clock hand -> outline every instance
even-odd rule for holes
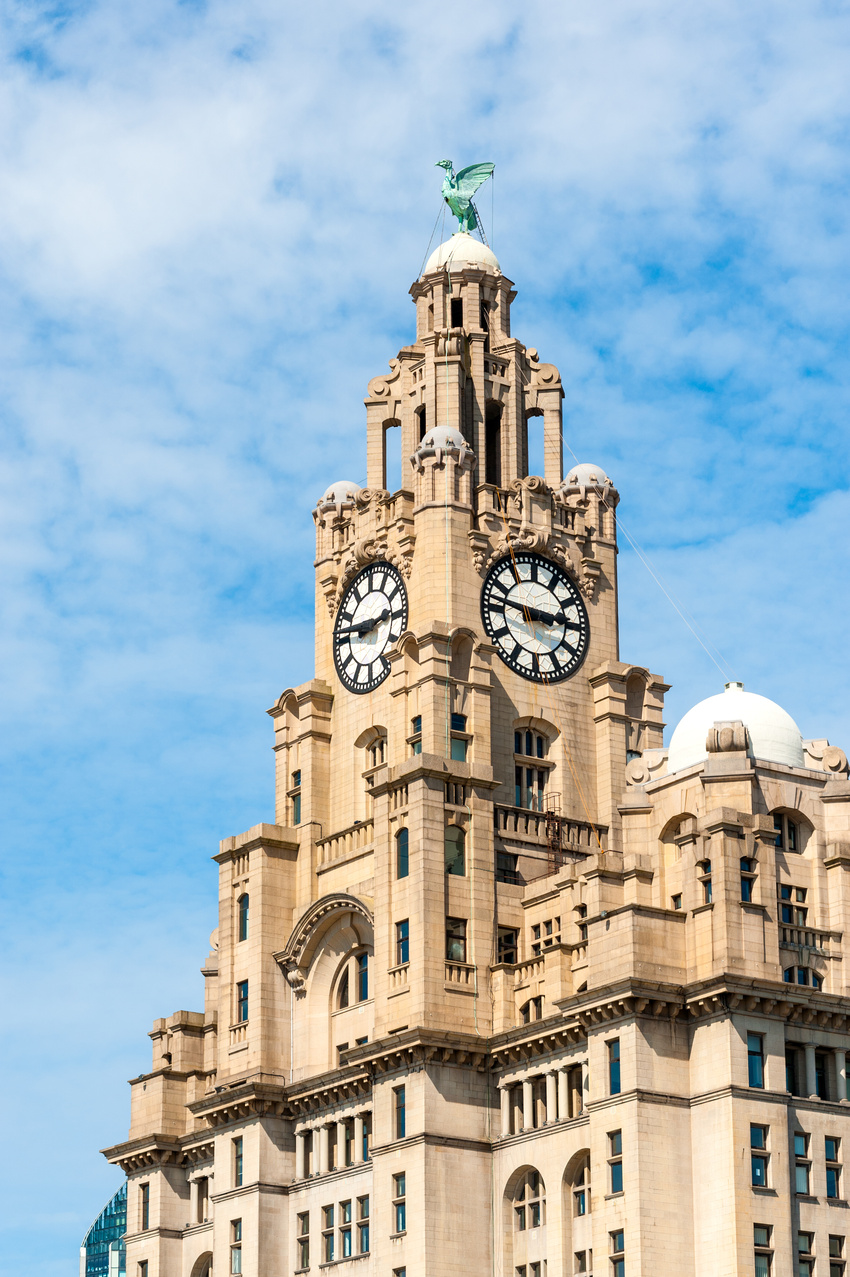
[[[557,623],[563,624],[565,620],[562,614],[551,614],[540,610],[530,605],[510,602],[505,604],[513,609],[524,613],[530,621],[550,625]]]
[[[380,624],[389,619],[390,614],[388,610],[384,609],[378,617],[367,619],[347,629],[337,631],[337,636],[341,637],[346,635],[355,634],[362,636],[377,628]]]

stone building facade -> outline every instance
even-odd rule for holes
[[[367,388],[367,487],[335,482],[316,506],[316,677],[283,693],[272,709],[276,771],[276,817],[219,845],[219,919],[204,972],[205,1008],[154,1021],[152,1067],[133,1081],[130,1136],[105,1154],[128,1175],[128,1277],[277,1277],[329,1268],[388,1277],[532,1277],[773,1274],[842,1277],[849,1246],[848,983],[843,938],[850,928],[850,788],[846,756],[824,740],[806,741],[781,708],[735,684],[691,710],[663,749],[664,679],[619,657],[617,599],[617,489],[598,466],[562,467],[562,385],[558,371],[510,334],[514,289],[489,248],[459,233],[434,253],[414,286],[416,337]],[[400,430],[405,469],[400,490],[386,488],[387,434]],[[543,430],[544,476],[528,475],[528,431]]]

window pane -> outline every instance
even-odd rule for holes
[[[398,833],[396,837],[397,859],[397,878],[401,879],[407,877],[409,873],[409,832],[407,828],[403,828]]]
[[[839,1190],[840,1176],[839,1171],[833,1168],[827,1168],[826,1174],[827,1190],[827,1198],[839,1198]]]
[[[755,1254],[755,1268],[754,1266],[755,1277],[770,1277],[770,1256],[762,1254]]]
[[[616,1162],[611,1164],[611,1193],[618,1193],[623,1191],[623,1168],[621,1162]]]
[[[752,1179],[752,1185],[758,1187],[767,1187],[767,1159],[762,1155],[756,1154],[751,1157]]]
[[[797,1193],[809,1195],[809,1166],[798,1164],[795,1169],[795,1190]]]
[[[364,1001],[368,999],[368,955],[363,954],[357,957],[357,971],[358,1001]]]
[[[447,874],[458,875],[465,875],[464,834],[463,830],[456,826],[447,826],[444,837],[445,855],[445,870]]]
[[[451,749],[450,756],[452,760],[459,761],[466,761],[468,743],[465,739],[451,738]]]
[[[754,1246],[767,1247],[769,1243],[770,1230],[769,1226],[759,1225],[754,1225]]]

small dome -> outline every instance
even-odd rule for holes
[[[745,691],[742,682],[726,683],[724,692],[701,701],[682,718],[672,735],[668,756],[668,775],[708,758],[707,735],[715,722],[742,721],[748,730],[750,740],[748,753],[755,758],[795,767],[804,767],[801,732],[792,718],[777,704],[765,697]]]
[[[456,232],[451,238],[439,246],[429,257],[424,269],[423,275],[440,270],[448,263],[450,269],[459,269],[467,265],[501,273],[499,263],[494,253],[484,243],[465,232]]]
[[[324,510],[345,505],[352,505],[357,495],[361,490],[360,485],[351,480],[340,480],[331,484],[317,504],[320,510]]]
[[[461,432],[455,428],[446,426],[437,426],[428,431],[423,438],[417,450],[425,449],[432,450],[440,449],[445,450],[453,450],[468,449],[468,445]]]
[[[591,463],[580,463],[572,467],[562,485],[563,488],[583,487],[613,487],[612,482],[602,467]]]

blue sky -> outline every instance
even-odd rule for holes
[[[311,676],[313,504],[331,479],[364,476],[364,387],[413,332],[408,287],[418,272],[439,207],[438,159],[496,162],[495,188],[480,203],[504,270],[519,285],[513,331],[563,371],[568,446],[608,470],[620,491],[622,523],[738,679],[787,707],[805,734],[850,747],[848,703],[848,205],[850,9],[846,3],[610,3],[413,5],[149,0],[144,4],[8,2],[0,19],[0,571],[7,1097],[2,1273],[52,1277],[75,1271],[80,1236],[119,1180],[96,1151],[126,1134],[129,1078],[147,1067],[152,1018],[201,1004],[200,968],[215,919],[217,839],[273,817],[271,734],[265,711],[283,688]],[[666,676],[670,723],[722,678],[627,546],[620,558],[623,655]]]

